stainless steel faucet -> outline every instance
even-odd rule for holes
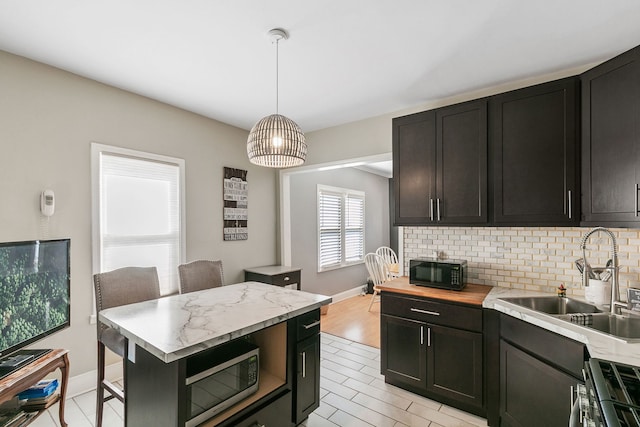
[[[590,236],[597,232],[603,232],[609,236],[611,243],[611,256],[612,264],[606,268],[611,270],[612,277],[610,313],[615,314],[620,311],[620,307],[626,307],[626,303],[620,301],[619,286],[619,275],[618,252],[618,248],[615,236],[611,231],[603,227],[595,227],[582,237],[581,246],[584,264],[582,282],[584,288],[588,287],[588,281],[591,267],[586,258],[586,243]]]

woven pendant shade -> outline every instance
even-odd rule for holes
[[[276,168],[284,168],[302,165],[306,158],[307,146],[304,134],[301,129],[294,121],[278,113],[278,47],[279,41],[288,39],[288,33],[280,28],[269,30],[269,35],[276,46],[276,113],[263,118],[255,124],[248,135],[247,144],[247,152],[250,162],[260,166]]]
[[[261,166],[277,168],[284,168],[302,165],[306,158],[307,146],[304,134],[301,129],[294,121],[280,114],[273,114],[259,120],[250,131],[247,142],[247,154],[251,163]]]

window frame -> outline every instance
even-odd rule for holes
[[[360,264],[364,263],[364,259],[366,243],[366,195],[364,191],[350,189],[319,184],[317,184],[317,204],[316,208],[317,218],[317,272],[324,272]],[[324,266],[321,263],[322,254],[321,241],[321,198],[323,193],[331,194],[339,196],[341,209],[340,216],[340,262],[335,264]],[[347,228],[345,219],[346,213],[346,201],[349,197],[362,199],[362,250],[361,257],[354,261],[346,261],[346,232]]]
[[[179,250],[178,263],[184,263],[186,258],[186,232],[185,215],[186,209],[185,184],[185,163],[184,159],[103,144],[92,142],[91,147],[92,200],[92,266],[93,274],[102,272],[101,217],[101,180],[102,174],[100,162],[102,154],[126,157],[146,161],[171,164],[177,166],[179,170],[178,184],[179,210],[178,214]],[[175,265],[177,281],[177,265]],[[94,306],[94,317],[96,315]]]

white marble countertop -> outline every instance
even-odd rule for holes
[[[577,341],[586,345],[591,357],[629,364],[636,366],[640,365],[640,342],[628,342],[623,339],[604,334],[587,327],[576,324],[542,313],[519,306],[509,302],[500,300],[500,298],[506,298],[526,296],[548,296],[553,294],[512,289],[498,287],[494,287],[484,300],[483,307],[493,309]],[[580,298],[570,297],[576,299]]]
[[[331,297],[254,282],[245,282],[231,285],[178,295],[167,296],[159,299],[102,310],[98,315],[101,322],[116,329],[132,343],[136,344],[167,363],[174,361],[289,319],[330,303]]]

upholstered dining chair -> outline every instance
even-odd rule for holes
[[[376,254],[382,257],[385,262],[386,262],[389,274],[391,278],[395,278],[400,277],[399,268],[399,263],[398,258],[394,250],[389,247],[383,246],[376,249]]]
[[[97,313],[105,309],[160,298],[160,292],[159,281],[156,267],[127,267],[93,275],[95,291]],[[105,378],[105,347],[109,349],[124,359],[127,357],[127,340],[114,329],[107,326],[97,321],[98,363],[96,413],[96,427],[102,427],[103,406],[105,402],[113,398],[117,399],[124,403],[124,391]],[[123,381],[126,385],[126,376],[123,374]],[[105,390],[110,394],[105,397]]]
[[[374,302],[380,294],[379,286],[388,280],[389,276],[387,264],[382,257],[374,253],[369,253],[364,256],[365,263],[369,276],[373,283],[373,294],[368,309],[369,312]]]
[[[179,265],[178,268],[180,281],[179,288],[180,294],[185,293],[212,288],[224,285],[222,262],[221,260],[212,261],[208,260],[197,260],[189,263]]]

